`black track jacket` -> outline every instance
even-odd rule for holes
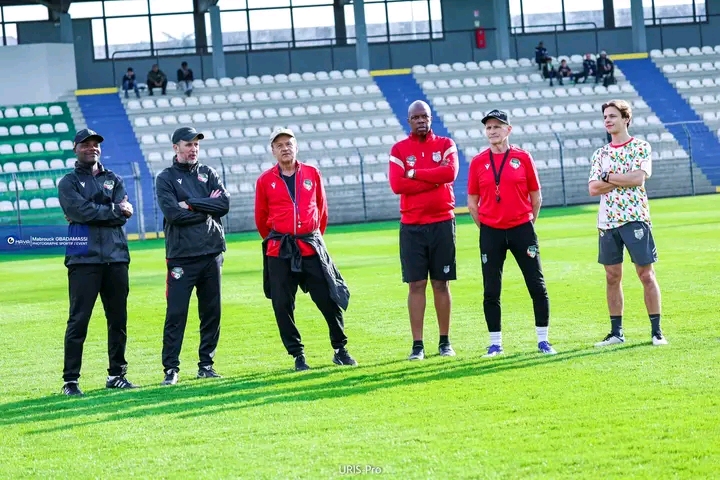
[[[81,264],[130,263],[127,238],[123,228],[127,221],[117,205],[122,202],[126,192],[122,178],[111,171],[106,169],[98,162],[99,173],[93,176],[92,167],[76,162],[74,170],[63,177],[58,183],[58,199],[65,216],[69,220],[68,235],[72,237],[88,237],[87,248],[77,249],[67,249],[64,265]]]
[[[229,212],[229,196],[216,171],[211,167],[197,163],[191,165],[178,163],[175,156],[172,166],[164,169],[156,178],[156,192],[158,204],[164,216],[163,227],[165,236],[166,258],[170,259],[186,257],[193,257],[212,254],[218,254],[226,250],[224,231],[220,219]],[[212,190],[221,190],[222,194],[216,198],[209,197]],[[184,201],[190,206],[190,210],[181,207],[177,204]]]

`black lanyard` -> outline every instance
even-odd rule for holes
[[[490,163],[492,167],[494,176],[496,188],[496,201],[500,202],[501,198],[500,197],[499,185],[502,172],[507,160],[510,153],[509,147],[505,154],[498,170],[496,168],[492,152],[490,150],[489,155],[490,159]]]

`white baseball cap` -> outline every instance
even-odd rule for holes
[[[272,145],[276,138],[282,135],[286,135],[295,138],[293,131],[287,128],[277,128],[271,133],[270,138],[270,145],[271,143]]]

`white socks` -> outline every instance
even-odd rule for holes
[[[549,327],[536,327],[536,332],[538,340],[538,343],[548,341],[548,333]],[[490,332],[490,344],[495,345],[502,346],[502,332]]]
[[[549,327],[536,327],[536,331],[538,340],[538,343],[543,342],[547,342],[548,340],[548,331]]]

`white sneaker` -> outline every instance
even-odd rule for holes
[[[656,332],[652,337],[652,344],[655,346],[666,345],[669,343],[668,342],[661,332]]]
[[[605,337],[603,341],[595,343],[594,347],[603,347],[625,343],[624,335],[617,336],[611,333]]]

